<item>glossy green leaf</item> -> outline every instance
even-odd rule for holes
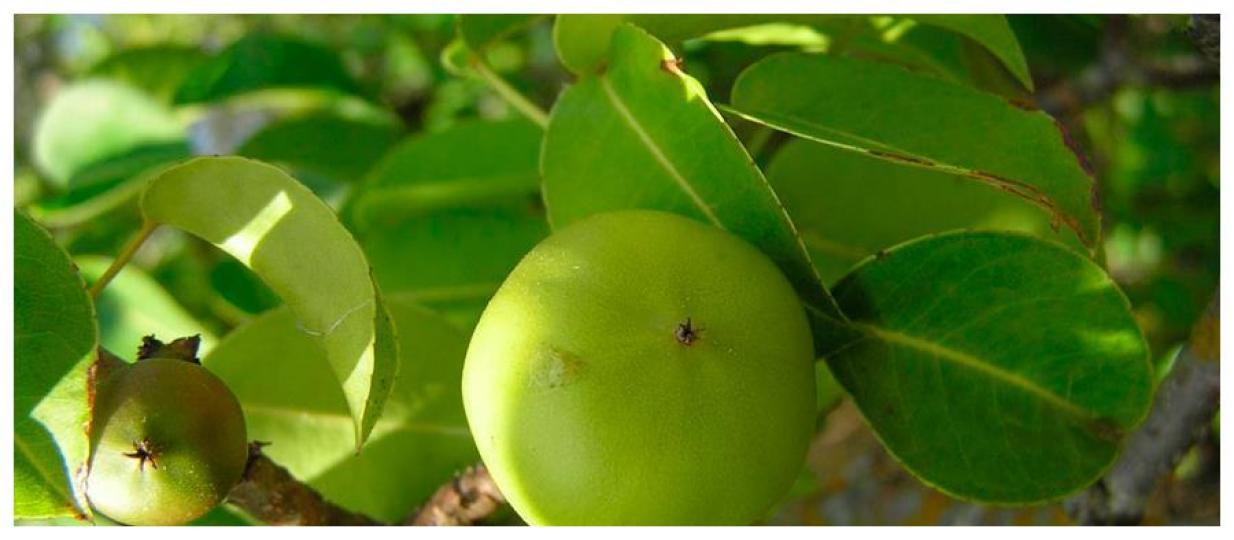
[[[543,131],[531,122],[520,120],[464,123],[442,132],[413,137],[401,144],[382,161],[348,203],[345,212],[372,265],[374,277],[385,291],[409,293],[422,303],[457,316],[453,319],[469,327],[496,289],[526,252],[547,235],[548,229],[539,200],[539,153]]]
[[[180,157],[188,153],[186,129],[170,110],[139,90],[119,82],[101,79],[93,79],[75,83],[59,91],[37,120],[33,144],[34,160],[47,177],[60,188],[71,189],[85,187],[99,180],[97,176],[83,175],[90,168],[125,156],[154,154]]]
[[[778,151],[768,168],[767,177],[797,227],[814,263],[825,283],[832,284],[860,261],[880,250],[925,234],[958,229],[1012,230],[1028,232],[1046,238],[1070,243],[1079,250],[1083,248],[1069,232],[1052,230],[1048,217],[1024,200],[993,188],[934,170],[903,166],[807,140],[792,140]]]
[[[741,28],[770,23],[789,23],[831,30],[833,26],[868,18],[854,15],[788,14],[568,14],[558,16],[554,26],[554,42],[562,63],[574,73],[593,73],[606,62],[609,41],[614,30],[624,22],[630,22],[644,29],[662,41],[671,44],[723,30]],[[908,15],[901,17],[948,30],[966,36],[990,51],[1026,87],[1032,90],[1032,81],[1023,54],[1015,37],[1004,17],[1000,15]]]
[[[1092,201],[1095,182],[1062,130],[1046,113],[1022,108],[997,96],[910,72],[893,65],[843,58],[784,52],[767,58],[748,68],[738,79],[732,93],[732,108],[744,117],[810,139],[905,165],[934,169],[986,183],[1022,197],[1047,211],[1052,219],[1069,227],[1086,246],[1095,250],[1100,234],[1100,220]]]
[[[346,402],[335,382],[325,358],[309,337],[298,331],[292,314],[283,307],[267,313],[229,335],[204,361],[204,365],[224,379],[242,402],[251,438],[272,443],[263,451],[294,475],[320,491],[330,501],[388,522],[399,522],[458,471],[478,459],[462,410],[460,386],[461,368],[467,341],[464,333],[423,308],[393,297],[388,305],[397,326],[402,357],[400,372],[386,410],[365,447],[358,455],[347,441],[351,428]]]
[[[14,485],[14,515],[18,518],[42,518],[89,515],[89,509],[76,479],[85,467],[89,451],[86,425],[89,419],[88,371],[98,342],[98,332],[93,306],[83,282],[66,253],[60,249],[49,234],[22,213],[14,212],[13,291]]]
[[[537,22],[550,16],[543,14],[463,14],[458,16],[458,32],[467,46],[474,51],[482,51],[491,43],[505,39],[518,32],[526,29]]]
[[[1034,87],[1028,66],[1015,34],[1003,15],[991,14],[946,14],[942,15],[916,14],[909,17],[920,23],[944,28],[965,36],[980,44],[998,58],[1001,62],[1025,88],[1031,91]]]
[[[349,404],[355,428],[354,443],[361,445],[379,416],[397,368],[397,354],[384,308],[369,275],[369,268],[361,249],[327,206],[300,183],[276,167],[243,158],[199,158],[166,170],[148,185],[142,197],[142,212],[150,223],[174,226],[212,243],[249,267],[275,291],[297,316],[301,330],[321,343]]]
[[[558,228],[594,213],[627,208],[648,208],[675,212],[724,229],[758,246],[779,265],[802,298],[815,325],[816,346],[820,352],[839,344],[833,333],[843,317],[819,279],[791,222],[763,176],[709,101],[697,81],[673,67],[671,51],[638,27],[624,25],[613,34],[613,61],[602,76],[585,78],[562,94],[554,108],[545,140],[541,167],[544,177],[543,193],[551,224]]]
[[[92,77],[114,79],[128,84],[139,89],[163,102],[170,103],[179,87],[190,73],[206,60],[207,56],[197,48],[162,44],[122,50],[107,57],[91,68],[88,74]]]
[[[351,182],[360,180],[396,142],[400,133],[400,127],[394,123],[349,118],[329,113],[318,113],[281,119],[264,128],[248,140],[237,150],[237,154],[285,166],[294,171],[325,176],[339,182]]]
[[[925,237],[896,247],[867,260],[834,287],[835,297],[862,337],[826,359],[834,373],[890,452],[923,481],[953,496],[985,502],[1026,504],[1059,498],[1093,483],[1113,461],[1123,438],[1146,416],[1152,397],[1152,369],[1144,341],[1125,298],[1110,278],[1094,262],[1060,245],[1013,233],[969,232]]]
[[[176,103],[193,103],[217,101],[251,91],[272,88],[311,88],[328,89],[350,94],[362,94],[360,87],[348,72],[337,52],[321,45],[286,36],[263,34],[250,34],[240,39],[192,71],[177,91],[175,98]]]
[[[199,334],[203,340],[198,352],[205,354],[215,345],[216,340],[213,334],[191,315],[156,281],[138,267],[130,264],[125,266],[107,286],[95,301],[102,346],[123,358],[134,358],[144,336],[153,334],[164,341]],[[112,258],[97,256],[80,256],[74,259],[83,277],[91,284],[101,276],[112,262]]]

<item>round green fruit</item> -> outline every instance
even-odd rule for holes
[[[93,507],[111,519],[130,525],[178,525],[194,520],[218,505],[242,476],[248,456],[245,421],[237,399],[221,380],[196,363],[177,359],[152,358],[125,367],[107,379],[98,390],[92,435],[93,450],[86,492]]]
[[[815,402],[812,341],[804,309],[785,277],[763,253],[727,232],[676,215],[650,211],[625,211],[596,215],[562,229],[534,248],[515,268],[485,309],[470,343],[462,378],[466,415],[482,457],[496,483],[517,512],[531,524],[748,524],[760,518],[787,490],[801,469],[814,422]]]

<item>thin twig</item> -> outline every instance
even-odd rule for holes
[[[483,59],[473,55],[470,64],[471,68],[501,97],[510,105],[542,128],[548,128],[549,114],[532,102],[523,95],[489,67]]]
[[[131,259],[158,226],[160,224],[150,221],[144,221],[140,229],[122,250],[112,263],[91,287],[89,292],[92,298],[97,299],[100,294],[109,283],[123,268]]]
[[[1186,451],[1206,434],[1219,403],[1220,384],[1219,369],[1219,301],[1215,296],[1195,327],[1189,342],[1180,352],[1170,373],[1160,385],[1150,415],[1141,428],[1131,436],[1118,460],[1108,474],[1091,488],[1067,501],[1066,506],[1068,513],[1081,524],[1135,524],[1141,521],[1149,498],[1160,479],[1174,469]]]
[[[468,469],[449,483],[439,488],[426,505],[409,518],[405,524],[441,526],[452,525],[470,525],[481,521],[491,515],[506,502],[484,465],[478,465]]]
[[[309,486],[300,482],[285,469],[273,462],[260,451],[261,443],[253,443],[250,447],[250,457],[242,480],[229,494],[227,502],[240,508],[258,520],[271,525],[382,525],[378,521],[362,514],[351,512],[329,502]]]

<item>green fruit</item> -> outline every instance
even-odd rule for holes
[[[144,359],[109,377],[99,388],[92,432],[92,455],[86,490],[92,506],[111,519],[130,525],[179,525],[194,520],[218,505],[242,476],[248,455],[244,417],[237,399],[221,380],[196,363],[175,359]]]
[[[624,211],[597,215],[560,230],[533,249],[512,272],[486,308],[471,340],[463,374],[464,405],[479,450],[499,488],[515,509],[530,524],[748,524],[762,517],[790,486],[802,466],[814,422],[815,398],[811,333],[800,301],[779,269],[757,249],[721,230],[676,215],[649,211]]]

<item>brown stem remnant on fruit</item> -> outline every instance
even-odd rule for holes
[[[687,318],[683,323],[678,324],[674,332],[674,335],[678,342],[683,345],[690,346],[698,339],[702,329],[693,325],[691,318]]]
[[[1083,524],[1135,524],[1140,522],[1149,499],[1160,479],[1171,472],[1185,453],[1206,434],[1219,404],[1220,383],[1219,366],[1219,298],[1214,298],[1195,327],[1188,343],[1180,352],[1168,376],[1160,383],[1152,409],[1146,421],[1127,441],[1122,454],[1104,478],[1085,491],[1067,501],[1065,507],[1073,518]]]
[[[506,502],[484,465],[475,465],[458,475],[449,483],[439,488],[429,501],[406,521],[406,525],[451,526],[475,524],[491,515]]]
[[[381,525],[381,523],[365,515],[348,511],[327,501],[317,492],[291,475],[288,471],[272,461],[261,452],[262,443],[253,442],[250,446],[250,455],[243,478],[233,489],[227,498],[228,502],[240,508],[258,520],[271,525]]]

